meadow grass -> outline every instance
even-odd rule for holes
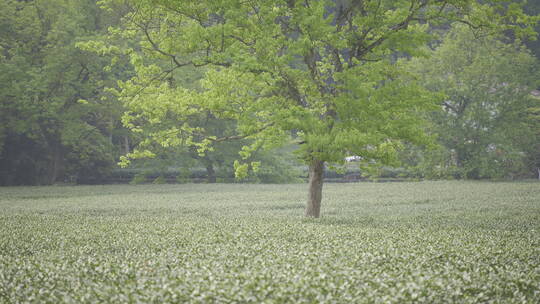
[[[461,182],[446,182],[327,184],[324,189],[321,219],[302,218],[307,185],[190,184],[176,185],[45,187],[0,188],[0,302],[9,303],[105,303],[231,303],[520,303],[540,303],[540,183],[528,182],[514,183]]]

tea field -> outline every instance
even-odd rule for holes
[[[447,182],[327,184],[324,190],[322,218],[314,220],[302,218],[307,185],[188,184],[175,185],[44,187],[0,188],[0,303],[371,303],[540,303],[540,182],[497,183],[452,181]]]

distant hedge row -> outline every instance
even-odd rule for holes
[[[207,182],[208,176],[205,168],[192,168],[191,170],[171,168],[165,171],[148,169],[115,169],[107,175],[99,178],[84,180],[79,180],[78,183],[87,184],[125,184],[129,183],[133,184],[152,183],[162,184],[165,183],[202,183]],[[364,177],[358,168],[349,169],[344,172],[338,172],[330,170],[325,170],[325,179],[330,182],[352,182],[370,179],[406,179],[415,178],[415,176],[405,169],[401,168],[392,168],[386,167],[378,172],[377,176]],[[308,179],[308,174],[307,168],[297,168],[297,175],[295,179],[280,179],[271,174],[262,173],[242,181],[239,181],[234,178],[234,174],[230,171],[216,170],[216,182],[220,183],[236,183],[240,182],[251,183],[281,183],[302,182]]]

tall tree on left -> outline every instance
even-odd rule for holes
[[[96,56],[84,53],[76,47],[76,42],[87,39],[95,39],[112,19],[99,10],[94,0],[67,1],[49,0],[20,1],[0,0],[0,184],[50,184],[67,179],[80,179],[82,170],[93,175],[114,165],[112,139],[111,135],[121,110],[102,93],[102,89],[111,78],[121,76],[103,72],[103,68],[107,63]]]

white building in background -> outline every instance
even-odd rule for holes
[[[349,156],[345,157],[346,162],[353,162],[362,160],[362,157],[354,155],[355,156]]]

